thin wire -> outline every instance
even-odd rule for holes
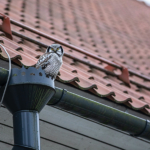
[[[6,91],[10,77],[11,73],[11,60],[9,55],[4,46],[0,44],[1,47],[3,48],[7,55],[9,60],[9,73],[5,87],[2,97],[2,98],[0,102],[0,108],[3,102]]]

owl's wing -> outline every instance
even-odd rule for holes
[[[46,63],[50,63],[48,61],[51,57],[52,56],[51,53],[46,53],[42,55],[41,55],[36,65],[36,68],[39,69],[39,68],[44,66],[48,64]]]

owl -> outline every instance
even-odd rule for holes
[[[62,46],[58,44],[53,44],[49,46],[44,54],[41,56],[40,57],[36,65],[36,67],[37,69],[41,67],[42,67],[43,71],[44,70],[47,77],[51,77],[52,79],[56,79],[56,77],[63,62],[62,58],[64,53]]]

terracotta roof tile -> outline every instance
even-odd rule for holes
[[[64,83],[72,83],[73,81],[73,85],[75,81],[75,83],[78,82],[79,82],[79,78],[68,72],[62,69],[60,69],[60,74],[61,75],[57,76],[57,79]]]
[[[148,39],[150,34],[149,29],[149,25],[150,21],[149,17],[150,9],[134,1],[126,0],[121,1],[119,0],[114,1],[112,0],[104,1],[106,0],[86,0],[88,1],[81,0],[71,1],[67,0],[63,1],[59,0],[44,0],[46,1],[39,0],[35,1],[31,0],[27,1],[23,0],[15,0],[7,1],[1,0],[0,7],[1,13],[7,14],[10,18],[50,35],[56,38],[72,44],[83,49],[87,52],[89,52],[97,56],[100,56],[108,60],[115,61],[124,66],[146,75],[150,75],[150,71],[149,64],[150,56],[149,52],[150,46]],[[103,69],[108,65],[104,62],[82,53],[70,47],[68,47],[62,44],[64,51],[70,55],[85,61],[89,63],[85,64],[84,64],[65,55],[63,58],[63,64],[60,70],[60,75],[57,76],[57,80],[64,83],[68,83],[82,90],[85,90],[101,97],[106,97],[114,102],[123,104],[135,110],[139,110],[149,115],[150,115],[150,82],[134,75],[129,74],[130,83],[130,87],[120,80],[118,75],[121,74],[121,70],[117,69],[114,70],[115,76],[110,75],[105,72],[89,66],[88,64],[93,64]],[[13,41],[7,38],[0,32],[0,43],[4,45],[10,54],[12,61],[19,65],[34,66],[40,56],[44,53],[46,48],[38,44],[24,39],[13,34]],[[51,40],[40,35],[17,26],[18,25],[11,24],[11,29],[23,35],[40,42],[49,45],[55,42],[55,40]],[[7,59],[7,56],[1,48],[0,55],[0,59]],[[144,88],[145,85],[148,88]]]

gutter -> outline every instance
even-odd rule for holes
[[[149,140],[150,140],[150,121],[135,116],[121,111],[95,101],[67,91],[67,90],[56,87],[55,89],[56,93],[54,95],[48,103],[48,105],[57,107],[74,113],[84,117],[88,119],[91,119],[100,123],[111,126],[117,129],[127,132],[132,136],[139,137]],[[8,74],[8,70],[1,68],[0,69],[0,86],[2,86],[5,84]]]

